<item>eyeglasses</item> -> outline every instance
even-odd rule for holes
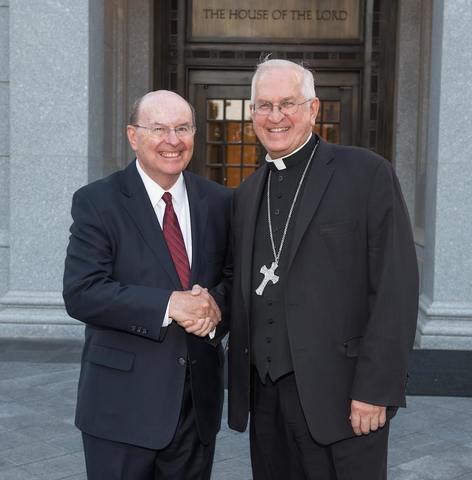
[[[163,138],[168,135],[173,131],[178,138],[185,138],[190,136],[194,134],[196,130],[195,126],[185,125],[179,126],[174,128],[166,126],[162,126],[148,127],[136,124],[133,124],[132,126],[145,129],[149,131],[149,134],[156,138]]]
[[[313,100],[313,97],[300,103],[298,103],[291,101],[284,101],[279,104],[274,104],[270,102],[257,102],[251,106],[253,112],[259,115],[266,116],[270,115],[273,111],[275,106],[284,115],[292,115],[296,113],[301,105],[302,105]]]

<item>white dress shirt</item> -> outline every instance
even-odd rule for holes
[[[190,211],[187,193],[182,172],[173,186],[168,191],[172,196],[172,202],[179,224],[182,233],[190,267],[192,264],[192,243],[191,228]],[[165,210],[165,203],[161,197],[166,191],[146,174],[140,165],[138,158],[136,164],[137,170],[144,184],[147,193],[155,212],[161,228],[163,227],[163,221]],[[166,326],[170,324],[172,320],[168,315],[169,307],[168,303],[163,321],[162,326]]]

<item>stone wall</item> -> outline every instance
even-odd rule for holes
[[[61,296],[63,266],[70,222],[71,194],[81,186],[125,165],[128,159],[124,131],[129,104],[128,85],[130,78],[134,85],[129,91],[147,91],[151,86],[151,77],[144,69],[128,72],[130,54],[141,60],[151,53],[150,1],[103,0],[75,1],[11,0],[6,3],[0,0],[0,106],[5,105],[6,115],[0,115],[0,322],[2,336],[66,337],[82,335],[82,325],[67,316]],[[140,28],[136,47],[130,44],[129,28]],[[145,18],[130,26],[128,12]]]

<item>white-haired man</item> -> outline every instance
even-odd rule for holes
[[[245,430],[250,410],[251,455],[254,480],[298,479],[321,480],[385,480],[389,421],[398,406],[404,406],[407,356],[413,342],[417,315],[418,279],[415,252],[410,223],[397,179],[390,163],[374,153],[360,148],[330,145],[312,133],[319,107],[311,72],[296,64],[285,60],[269,60],[258,66],[252,82],[252,116],[255,132],[267,151],[266,163],[240,186],[234,197],[234,282],[229,357],[229,425],[236,430]]]

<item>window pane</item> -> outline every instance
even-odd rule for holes
[[[224,140],[224,124],[221,122],[207,122],[207,141],[210,142],[220,142]]]
[[[340,101],[324,101],[323,104],[323,122],[340,122]]]
[[[242,100],[236,99],[230,99],[225,101],[226,109],[226,119],[229,120],[241,120],[242,118]]]
[[[209,164],[215,164],[220,165],[224,163],[224,156],[223,147],[219,145],[207,145],[207,156],[206,163]]]
[[[340,140],[339,129],[339,125],[327,124],[323,124],[322,129],[322,137],[327,141],[331,143],[339,144]]]
[[[227,125],[227,141],[230,142],[241,142],[241,123],[239,122],[228,122]]]
[[[240,146],[232,145],[228,145],[226,148],[226,163],[228,163],[240,165],[241,163],[241,148]]]
[[[243,148],[243,162],[244,164],[257,165],[258,157],[258,147],[254,145],[245,145]]]
[[[224,108],[223,100],[208,100],[207,103],[207,118],[210,120],[223,120],[223,116]]]

